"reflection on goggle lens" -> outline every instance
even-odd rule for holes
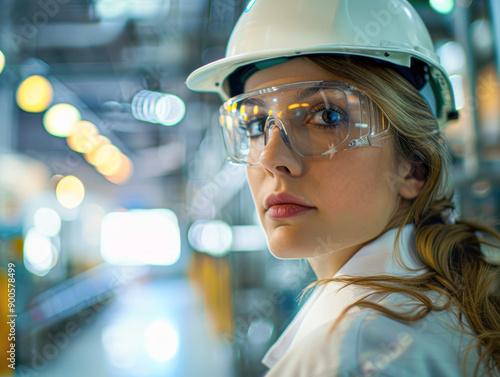
[[[254,165],[259,163],[261,152],[267,144],[273,130],[276,126],[284,142],[302,157],[316,157],[326,155],[333,156],[336,152],[360,146],[383,146],[390,136],[389,125],[385,121],[379,108],[362,92],[344,83],[338,82],[303,82],[277,86],[247,93],[234,97],[220,107],[220,122],[223,132],[223,136],[230,161],[237,164]]]

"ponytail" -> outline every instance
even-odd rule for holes
[[[437,273],[438,281],[449,293],[449,297],[471,326],[476,337],[476,342],[467,348],[464,361],[472,348],[476,347],[480,356],[480,361],[486,361],[487,369],[490,373],[500,366],[500,266],[491,261],[483,254],[481,245],[492,247],[496,246],[485,239],[485,234],[500,242],[500,237],[496,231],[478,222],[456,220],[456,223],[446,223],[441,219],[441,214],[444,210],[454,208],[449,198],[434,201],[426,216],[416,222],[417,231],[416,236],[417,250],[424,263]],[[478,366],[474,372],[476,376]]]

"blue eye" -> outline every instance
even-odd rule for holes
[[[333,123],[337,122],[340,118],[340,114],[338,112],[331,110],[324,110],[321,117],[322,119],[326,124]]]
[[[258,137],[264,134],[264,130],[266,118],[260,118],[262,119],[257,119],[247,122],[241,122],[239,128],[245,132],[246,132],[248,137],[252,138],[254,137]]]
[[[336,106],[330,106],[327,108],[324,103],[313,108],[310,112],[305,123],[311,124],[318,127],[323,128],[335,128],[345,126],[348,122],[348,116],[346,112],[342,109]]]

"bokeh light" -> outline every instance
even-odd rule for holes
[[[492,190],[492,186],[490,182],[487,180],[482,180],[484,181],[479,181],[474,183],[471,188],[472,188],[472,192],[475,197],[479,199],[484,199],[490,194]]]
[[[251,322],[247,332],[247,336],[250,342],[256,344],[264,344],[269,341],[272,336],[274,329],[274,324],[270,319],[266,318],[258,317]]]
[[[464,49],[460,43],[453,41],[451,41],[444,44],[437,49],[436,52],[439,56],[441,60],[441,63],[449,75],[458,74],[463,73],[467,60],[466,54]]]
[[[41,276],[45,275],[54,267],[57,262],[58,256],[58,251],[51,241],[50,238],[40,232],[36,228],[31,228],[27,233],[24,244],[23,256],[24,264],[27,270],[34,274]]]
[[[433,9],[442,14],[447,14],[451,12],[453,10],[454,6],[454,0],[430,0],[430,5]]]
[[[60,103],[51,107],[45,114],[43,119],[43,123],[46,130],[51,134],[55,136],[62,137],[66,137],[70,135],[75,124],[81,120],[81,115],[79,111],[73,106],[69,104],[64,103]]]
[[[495,64],[493,62],[483,67],[482,67],[478,74],[476,81],[477,114],[478,114],[481,126],[481,137],[487,145],[498,145],[500,138],[500,129],[498,126],[498,119],[500,119],[500,108],[498,105],[500,102],[500,92],[498,71]],[[493,149],[497,149],[495,146]]]
[[[471,46],[478,55],[482,58],[487,58],[493,53],[494,49],[494,43],[495,43],[492,30],[492,25],[490,21],[486,19],[478,19],[471,24],[470,28],[472,40]]]
[[[101,174],[106,175],[110,175],[114,174],[118,172],[120,167],[122,155],[121,151],[115,146],[111,144],[106,144],[99,147],[96,153],[95,157],[94,164],[96,168]]]
[[[126,183],[131,177],[133,173],[133,164],[131,160],[125,155],[121,154],[121,160],[120,165],[118,171],[112,174],[105,175],[105,178],[109,181],[118,185]]]
[[[23,111],[36,113],[44,111],[51,105],[53,98],[53,89],[51,83],[44,77],[38,75],[34,75],[25,79],[19,86],[16,93],[16,101],[18,105]]]
[[[61,226],[61,219],[58,213],[53,209],[44,207],[37,210],[34,215],[34,225],[37,230],[41,233],[47,236],[52,237],[56,236],[60,232]]]
[[[218,220],[206,221],[208,220],[198,220],[193,223],[188,232],[188,240],[192,247],[198,251],[207,253],[214,256],[223,256],[230,250],[233,240],[233,236],[231,228],[226,222]]]
[[[85,195],[85,189],[83,183],[76,177],[71,175],[65,177],[61,179],[57,185],[56,190],[56,195],[57,199],[62,206],[66,208],[71,209],[75,208],[79,206],[83,200]]]
[[[144,344],[149,355],[155,360],[161,362],[166,361],[174,357],[178,350],[179,340],[177,332],[166,320],[158,319],[147,326],[144,335]]]
[[[0,73],[2,72],[5,66],[5,57],[2,51],[0,49]]]
[[[92,150],[89,151],[84,154],[84,158],[85,158],[87,162],[93,165],[96,165],[97,159],[96,161],[97,154],[99,150],[102,146],[111,144],[111,142],[107,137],[100,135],[99,134],[96,138],[96,142]]]
[[[136,119],[148,122],[163,124],[169,126],[177,124],[183,119],[186,110],[184,102],[178,97],[170,94],[166,94],[147,90],[142,90],[134,96],[131,106],[133,115]]]
[[[214,220],[207,224],[203,230],[201,237],[201,242],[204,246],[208,253],[217,256],[226,254],[229,250],[231,246],[232,240],[232,232],[230,227],[226,222]]]
[[[98,142],[98,138],[99,134],[96,126],[92,123],[88,121],[83,120],[76,123],[70,132],[69,136],[67,138],[67,143],[70,148],[75,151],[81,153],[87,153],[93,150],[96,146]]]

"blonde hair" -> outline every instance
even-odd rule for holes
[[[399,240],[403,226],[413,223],[416,229],[415,243],[417,252],[430,271],[415,277],[407,278],[384,275],[370,276],[344,276],[320,280],[310,285],[307,290],[317,285],[335,281],[345,283],[342,288],[352,284],[370,288],[379,293],[399,293],[416,299],[422,303],[418,312],[397,313],[379,304],[368,301],[363,298],[348,306],[334,324],[332,331],[350,308],[355,306],[374,309],[392,318],[411,322],[421,320],[432,311],[441,311],[453,306],[459,310],[458,320],[463,330],[458,330],[475,336],[475,342],[466,350],[462,366],[465,372],[465,360],[474,347],[480,358],[473,371],[476,377],[481,363],[485,366],[485,372],[500,372],[500,266],[487,259],[481,250],[481,244],[499,248],[476,235],[476,231],[500,241],[500,234],[491,227],[474,221],[457,220],[453,223],[445,223],[441,216],[442,211],[455,209],[452,201],[453,193],[447,189],[450,161],[445,141],[427,104],[412,84],[389,67],[361,57],[340,57],[332,55],[308,55],[309,60],[320,68],[330,73],[336,80],[344,81],[365,92],[383,111],[393,126],[395,153],[398,158],[406,160],[412,164],[412,174],[420,180],[426,180],[421,193],[414,199],[406,203],[387,226],[386,230],[399,227],[395,244],[399,246]],[[424,291],[435,291],[446,297],[446,304],[439,306],[430,300]],[[471,330],[464,330],[463,315],[470,325]],[[396,254],[400,261],[399,249]]]

